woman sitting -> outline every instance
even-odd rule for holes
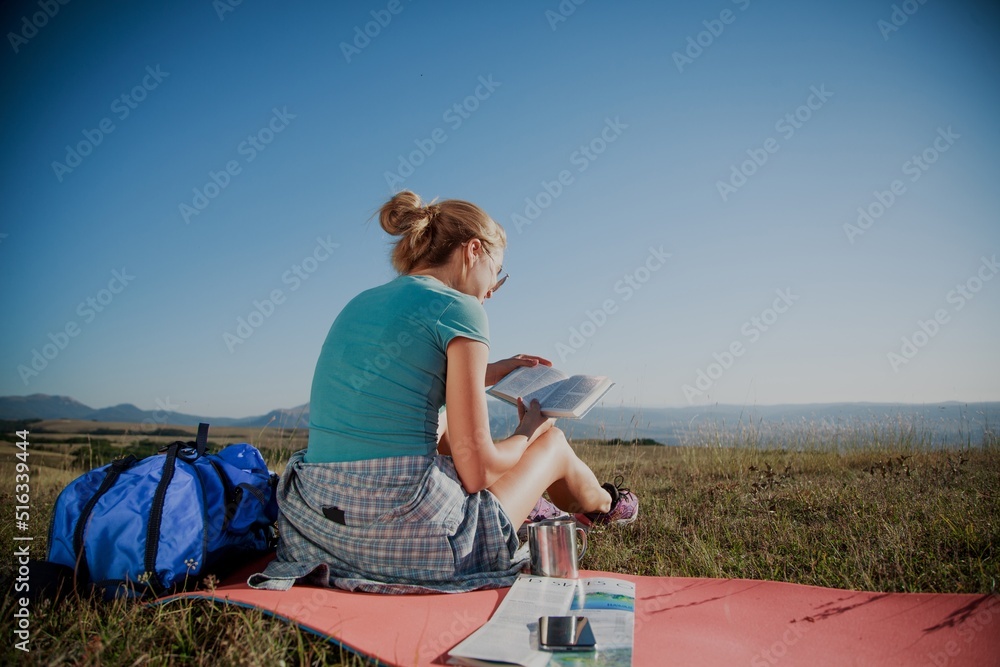
[[[300,582],[357,590],[391,592],[460,591],[510,585],[523,564],[516,530],[539,506],[544,491],[559,509],[587,515],[593,522],[632,522],[638,513],[636,496],[610,483],[602,484],[569,445],[563,432],[541,414],[537,401],[518,405],[519,424],[511,436],[495,442],[491,436],[485,389],[519,366],[550,362],[527,354],[488,364],[489,332],[484,304],[507,280],[501,273],[507,239],[503,228],[472,203],[454,199],[424,206],[415,194],[405,191],[393,196],[380,210],[381,227],[399,238],[391,255],[398,278],[360,293],[343,308],[331,327],[318,359],[312,386],[308,448],[292,455],[278,485],[280,543],[275,561],[249,581],[253,587],[283,589]]]

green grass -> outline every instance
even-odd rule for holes
[[[632,529],[595,534],[584,566],[643,575],[764,579],[869,591],[996,593],[1000,567],[997,557],[1000,544],[1000,449],[994,446],[953,451],[882,447],[856,448],[847,451],[734,448],[633,448],[631,455],[624,447],[617,462],[607,463],[594,458],[600,448],[581,448],[581,455],[592,462],[602,479],[621,469],[641,500],[641,521]]]
[[[707,433],[689,447],[666,447],[625,442],[575,445],[602,480],[621,474],[641,499],[641,518],[631,526],[592,530],[582,567],[642,575],[764,579],[859,590],[919,592],[996,593],[1000,569],[997,552],[1000,539],[1000,447],[994,439],[971,447],[965,442],[952,449],[932,448],[908,431],[815,435],[783,448],[761,446],[751,430],[733,441]],[[315,636],[251,610],[191,601],[150,608],[131,602],[72,599],[57,606],[43,605],[33,609],[31,654],[21,654],[5,644],[0,662],[13,664],[134,665],[357,665],[362,663]],[[47,445],[32,458],[33,554],[44,554],[45,531],[57,493],[83,470],[77,457],[56,458]],[[288,438],[261,433],[257,443],[273,469],[280,470],[295,447]],[[13,481],[13,448],[0,448],[0,475]],[[1,609],[3,635],[11,638],[12,602],[8,593]],[[12,545],[13,523],[9,518],[0,525],[0,540]],[[7,555],[0,568],[8,592],[13,565]],[[4,483],[0,506],[14,505],[10,484]]]

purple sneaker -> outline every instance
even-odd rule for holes
[[[526,543],[528,539],[527,526],[532,523],[569,515],[544,497],[540,497],[533,508],[529,513],[524,522],[518,529],[517,534],[522,543]]]
[[[612,501],[610,510],[606,513],[596,512],[588,513],[584,515],[594,524],[612,524],[623,525],[631,523],[637,519],[639,510],[637,497],[627,488],[622,487],[625,478],[618,476],[613,483],[605,483],[601,485],[611,495]]]
[[[543,496],[539,498],[534,507],[529,513],[526,519],[527,522],[536,522],[567,515],[569,514],[557,507]]]

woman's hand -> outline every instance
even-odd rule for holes
[[[525,406],[522,398],[518,397],[517,402],[517,408],[520,422],[513,435],[523,435],[527,437],[529,445],[538,437],[550,429],[555,422],[555,418],[548,418],[542,415],[540,405],[538,399],[532,399],[529,406]]]
[[[497,383],[503,378],[518,367],[525,366],[535,366],[541,364],[547,366],[552,366],[552,362],[539,356],[518,354],[513,357],[492,363],[487,365],[487,369],[485,378],[486,382],[486,386],[491,386]]]

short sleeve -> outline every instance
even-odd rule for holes
[[[436,324],[436,331],[441,348],[445,350],[452,339],[459,336],[482,342],[489,347],[489,331],[488,320],[485,310],[482,305],[472,297],[456,299],[449,304],[441,314]]]

